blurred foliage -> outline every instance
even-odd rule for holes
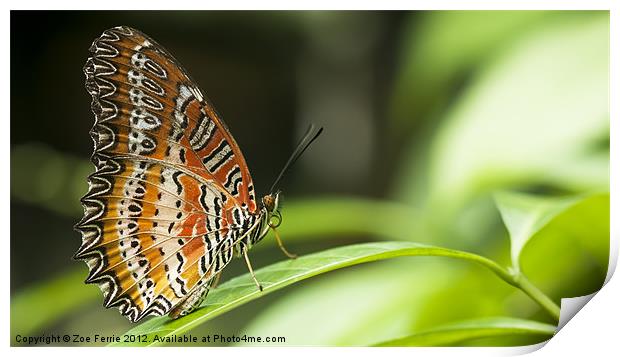
[[[27,143],[12,148],[11,153],[11,193],[12,197],[25,202],[39,206],[63,215],[76,216],[81,215],[82,209],[79,199],[85,194],[88,187],[85,179],[93,170],[93,166],[89,161],[59,152],[47,146],[36,143]],[[28,162],[28,170],[21,166],[24,162]]]
[[[429,151],[422,150],[416,145],[406,161],[397,196],[419,205],[422,201],[438,227],[445,226],[443,222],[456,220],[456,224],[445,227],[468,239],[479,235],[477,224],[469,225],[460,218],[472,214],[495,219],[487,215],[491,205],[470,205],[473,200],[482,199],[494,190],[506,187],[553,187],[557,190],[575,192],[608,188],[609,147],[605,144],[609,134],[608,90],[609,36],[608,13],[586,13],[581,16],[567,16],[561,11],[535,26],[528,27],[517,39],[503,44],[499,51],[486,53],[484,59],[477,60],[485,64],[472,73],[468,83],[454,100],[428,146]],[[428,155],[427,167],[421,170],[416,159],[419,155]],[[418,77],[407,77],[412,81],[418,81]]]
[[[191,16],[193,30],[206,34],[210,50],[195,58],[186,56],[195,69],[207,52],[207,68],[223,68],[224,73],[200,72],[195,77],[209,78],[207,92],[224,93],[223,108],[235,134],[258,177],[264,179],[283,157],[305,119],[327,116],[325,145],[311,151],[290,176],[285,195],[281,233],[290,249],[303,254],[296,261],[284,261],[272,241],[262,243],[252,251],[265,292],[260,294],[242,266],[230,266],[225,274],[235,275],[210,293],[201,309],[177,321],[156,317],[131,328],[132,333],[177,334],[184,332],[286,337],[289,345],[398,345],[425,346],[534,344],[552,337],[557,322],[553,310],[561,298],[589,294],[603,286],[609,255],[609,12],[590,11],[431,11],[427,12],[197,13],[150,13],[135,17],[138,29],[152,24],[157,15],[181,28]],[[20,277],[15,257],[32,257],[32,244],[51,248],[66,266],[78,242],[70,225],[80,217],[79,197],[86,191],[85,179],[92,169],[83,150],[66,151],[76,137],[87,139],[85,120],[74,121],[81,132],[67,141],[56,133],[49,142],[25,136],[20,92],[12,80],[11,215],[11,334],[34,334],[46,331],[122,334],[131,325],[115,312],[100,308],[101,297],[96,287],[81,284],[86,268],[53,270],[33,264],[37,282]],[[41,45],[41,62],[33,71],[41,91],[57,72],[43,71],[51,48]],[[431,254],[418,242],[442,247],[435,252],[451,252],[466,258],[449,260],[433,257],[397,258],[401,255]],[[54,34],[63,46],[84,46],[82,35],[68,31]],[[69,76],[68,93],[81,93],[83,79]],[[260,121],[241,122],[248,108],[257,108]],[[185,55],[203,47],[180,40],[178,46]],[[20,60],[37,58],[12,50],[12,67]],[[114,13],[106,18],[126,21],[137,13]],[[102,30],[110,24],[83,20],[82,25]],[[71,129],[46,122],[38,130]],[[82,13],[65,17],[77,23],[91,15]],[[273,126],[266,136],[257,135],[259,127]],[[12,46],[17,43],[19,31],[12,31]],[[89,118],[86,95],[82,115]],[[372,116],[372,123],[352,120]],[[58,221],[60,226],[50,230],[50,221]],[[479,258],[488,265],[467,263]],[[298,76],[276,77],[282,73],[293,73]]]
[[[550,22],[537,32],[516,43],[481,72],[451,111],[433,146],[429,181],[431,201],[446,211],[446,204],[457,208],[472,195],[500,186],[517,185],[524,182],[553,185],[572,190],[606,188],[608,184],[608,153],[594,149],[597,143],[609,135],[608,95],[608,22],[595,19],[574,19]]]
[[[26,335],[37,333],[57,320],[63,317],[71,311],[99,297],[100,293],[99,289],[93,286],[85,286],[83,282],[86,269],[77,269],[23,289],[17,295],[13,296],[10,309],[10,315],[11,333]]]
[[[395,129],[415,127],[417,123],[413,118],[420,120],[429,120],[423,115],[435,113],[440,106],[447,106],[455,84],[469,72],[484,64],[488,57],[502,50],[534,25],[539,24],[547,18],[557,16],[557,13],[537,11],[441,11],[425,17],[418,21],[410,21],[404,30],[400,62],[402,68],[396,80],[391,106]]]

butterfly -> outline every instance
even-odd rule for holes
[[[241,151],[225,124],[187,72],[169,52],[148,36],[130,27],[122,26],[106,30],[90,47],[91,54],[84,67],[86,89],[92,97],[91,108],[96,120],[90,134],[95,145],[91,159],[96,171],[88,177],[89,190],[81,200],[85,215],[75,226],[82,236],[82,243],[73,258],[86,261],[89,271],[85,283],[98,285],[103,292],[105,308],[115,307],[133,323],[149,315],[178,317],[186,315],[198,307],[218,281],[220,274],[234,256],[243,257],[257,286],[262,289],[254,274],[248,255],[249,249],[273,229],[278,244],[285,254],[294,258],[284,247],[276,229],[282,219],[279,209],[279,191],[273,192],[273,188],[287,169],[319,134],[312,126],[285,166],[268,194],[257,203],[252,178]]]

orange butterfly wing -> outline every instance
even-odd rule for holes
[[[90,47],[92,55],[85,64],[86,87],[92,98],[92,110],[95,115],[95,123],[91,131],[95,147],[92,159],[97,171],[89,177],[89,192],[82,198],[85,214],[76,227],[82,234],[82,244],[75,257],[86,261],[90,272],[86,282],[98,284],[104,293],[104,306],[116,307],[134,323],[149,314],[163,315],[179,304],[190,294],[222,270],[231,259],[236,239],[257,221],[257,207],[251,176],[239,147],[213,108],[177,61],[162,47],[142,33],[128,27],[117,27],[105,31]]]

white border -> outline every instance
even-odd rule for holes
[[[3,27],[0,48],[10,49],[10,9],[148,9],[168,10],[201,9],[223,10],[228,9],[332,9],[427,9],[550,9],[563,10],[590,9],[611,10],[610,110],[612,114],[611,127],[611,224],[612,251],[617,255],[620,226],[614,218],[620,217],[618,206],[619,192],[614,183],[620,179],[617,153],[620,148],[616,142],[618,135],[618,126],[614,120],[617,112],[618,82],[618,12],[617,2],[610,0],[577,1],[557,0],[536,1],[532,0],[512,1],[410,1],[328,1],[322,0],[289,2],[269,0],[257,2],[248,1],[204,2],[181,0],[168,1],[154,0],[142,3],[113,0],[102,2],[54,1],[3,1],[6,8],[2,13]],[[546,356],[570,355],[577,353],[617,350],[618,306],[620,299],[620,284],[616,276],[553,338],[536,354]],[[263,354],[273,356],[307,355],[319,353],[334,353],[357,356],[375,353],[387,353],[406,356],[413,354],[434,355],[511,355],[532,351],[531,347],[519,348],[417,348],[413,350],[406,348],[375,349],[365,348],[312,349],[306,348],[218,348],[207,352],[201,348],[180,348],[148,349],[149,355],[177,354],[181,355],[213,353],[220,355]],[[8,166],[10,158],[10,133],[8,129],[10,114],[10,58],[6,50],[1,58],[3,67],[2,106],[4,112],[3,121],[1,162]],[[97,348],[80,349],[72,348],[47,348],[43,350],[30,348],[11,348],[8,352],[16,354],[53,353],[74,355],[110,353],[107,349]],[[0,212],[3,222],[4,242],[8,241],[10,226],[10,189],[9,175],[0,175],[0,193],[3,197]],[[1,333],[6,338],[10,333],[9,305],[9,284],[5,281],[1,299],[4,315]],[[10,269],[10,249],[3,249],[4,258],[2,262],[6,277]],[[132,348],[121,349],[123,354],[137,354],[145,353]]]
[[[580,0],[506,0],[502,1],[492,0],[387,0],[380,1],[366,0],[299,0],[295,1],[273,0],[254,1],[250,0],[208,1],[186,0],[156,0],[144,1],[108,0],[104,2],[88,2],[73,0],[60,0],[52,2],[40,0],[35,1],[31,0],[9,0],[2,3],[9,5],[7,9],[24,10],[44,9],[49,10],[67,10],[71,9],[88,10],[104,9],[109,10],[117,9],[128,10],[148,9],[153,10],[305,10],[496,10],[550,10],[604,10],[611,9],[614,4],[614,0],[592,0],[588,1]]]

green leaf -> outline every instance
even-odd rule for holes
[[[539,285],[558,290],[555,297],[581,296],[600,288],[606,272],[609,254],[609,193],[602,193],[567,197],[563,198],[534,196],[518,193],[504,192],[496,195],[496,203],[510,235],[512,264],[516,271],[522,271]],[[548,256],[555,256],[551,261]]]
[[[536,285],[549,293],[556,301],[560,298],[587,295],[601,288],[607,273],[607,268],[609,260],[610,236],[610,201],[609,192],[584,196],[576,202],[557,214],[544,226],[535,233],[522,250],[520,256],[520,265],[524,273]]]
[[[96,286],[88,286],[83,283],[86,273],[84,269],[78,269],[65,273],[46,281],[32,285],[11,297],[10,316],[12,335],[18,334],[25,335],[38,332],[50,325],[56,320],[82,305],[93,300],[101,294]]]
[[[449,346],[462,345],[463,342],[483,338],[503,336],[526,335],[539,335],[552,337],[557,327],[551,325],[529,320],[501,317],[496,318],[488,318],[471,320],[452,323],[397,339],[383,342],[375,345],[380,347],[397,346]]]
[[[451,283],[451,278],[461,276],[460,271],[469,266],[466,262],[447,262],[441,259],[422,258],[418,259],[393,259],[379,263],[333,272],[323,277],[311,280],[280,297],[273,303],[261,305],[257,316],[240,332],[249,336],[285,336],[287,345],[308,346],[362,346],[409,334],[413,331],[411,327],[423,312],[419,304],[431,295],[448,288]],[[476,267],[481,274],[491,280],[490,286],[496,285],[505,285],[509,289],[514,289],[487,272],[482,268]],[[437,308],[442,312],[448,304]],[[254,344],[239,343],[238,345],[245,346]],[[325,323],[328,315],[330,323]]]
[[[603,193],[557,198],[504,192],[494,196],[510,235],[523,237],[521,244],[512,244],[520,248],[518,262],[528,279],[555,301],[559,302],[560,298],[587,295],[600,288],[605,277],[609,255],[609,193]],[[506,315],[551,321],[530,298],[504,286],[493,284],[492,277],[477,274],[475,269],[468,268],[469,274],[457,277],[449,277],[451,284],[430,297],[419,306],[421,313],[416,329],[426,329],[443,322],[493,315]],[[502,255],[501,251],[509,252],[511,247],[502,245],[486,254],[495,257]],[[484,291],[482,295],[473,292]],[[454,296],[460,297],[456,302]],[[450,309],[442,308],[449,305]]]
[[[148,341],[144,343],[135,343],[130,345],[160,345],[162,341],[156,341],[155,337],[161,338],[181,334],[199,325],[236,307],[297,282],[323,273],[350,266],[373,261],[405,256],[442,256],[462,259],[481,264],[489,269],[506,281],[510,281],[511,277],[503,269],[493,262],[485,258],[470,253],[406,242],[384,242],[353,245],[336,248],[298,258],[294,260],[283,261],[261,269],[255,272],[257,279],[263,284],[264,290],[260,293],[248,274],[236,277],[223,284],[213,291],[200,309],[186,316],[173,321],[168,317],[159,317],[153,318],[131,329],[127,334],[138,335],[147,335]],[[115,343],[114,345],[128,345],[124,343]]]
[[[502,192],[495,195],[496,204],[509,233],[511,242],[511,256],[513,268],[520,272],[520,255],[523,248],[529,240],[534,235],[560,213],[564,211],[582,199],[581,197],[557,198],[539,197],[520,193]]]

